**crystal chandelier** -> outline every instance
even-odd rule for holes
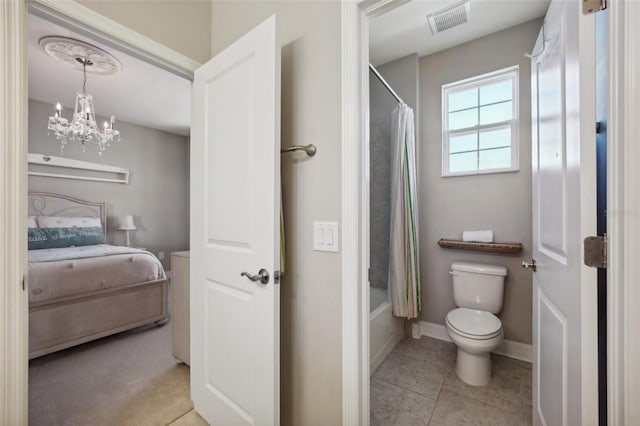
[[[77,92],[74,111],[71,122],[62,116],[62,107],[60,103],[56,103],[56,110],[54,115],[49,117],[48,127],[49,133],[54,135],[60,142],[60,146],[61,154],[63,154],[65,145],[70,141],[76,141],[80,143],[84,152],[88,143],[92,143],[96,145],[99,154],[100,156],[113,141],[120,141],[119,130],[114,129],[115,118],[111,115],[110,122],[104,121],[103,129],[99,129],[95,117],[95,111],[92,95],[86,93],[86,88],[87,74],[86,67],[94,64],[88,58],[77,58],[75,59],[83,65],[83,83],[82,92]]]
[[[102,127],[97,124],[92,95],[86,92],[87,72],[105,75],[116,73],[122,69],[122,64],[110,53],[98,47],[76,39],[58,36],[45,36],[39,40],[39,44],[50,57],[82,70],[83,74],[82,92],[77,92],[76,96],[74,112],[70,120],[64,117],[61,104],[57,102],[54,115],[49,117],[48,124],[49,134],[55,136],[60,142],[61,153],[63,154],[65,145],[70,142],[79,142],[84,153],[87,145],[94,144],[100,156],[112,143],[120,140],[120,132],[114,128],[115,119],[112,115],[109,121],[105,121]]]

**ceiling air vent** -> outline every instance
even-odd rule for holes
[[[470,0],[465,0],[454,4],[428,15],[427,16],[427,20],[433,34],[435,34],[465,23],[470,19]]]

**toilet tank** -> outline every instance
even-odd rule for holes
[[[481,264],[462,262],[456,262],[451,265],[451,272],[453,285],[454,299],[457,306],[462,307],[486,311],[496,314],[501,310],[503,304],[504,286],[505,278],[507,274],[507,270],[504,266]]]

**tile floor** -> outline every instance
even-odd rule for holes
[[[457,378],[454,370],[456,354],[455,344],[423,336],[419,341],[408,337],[399,344],[371,378],[371,426],[426,426],[491,425],[502,426],[531,425],[531,367],[528,363],[492,354],[493,378],[489,385],[482,387],[474,387],[466,384]]]

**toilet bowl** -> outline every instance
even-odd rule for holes
[[[450,311],[446,317],[445,326],[448,334],[457,347],[457,354],[455,371],[459,378],[466,383],[475,386],[485,386],[491,381],[491,365],[490,352],[496,349],[502,342],[504,338],[501,321],[495,314],[501,310],[503,301],[504,281],[508,271],[502,266],[456,262],[451,265],[451,271],[455,301],[457,308]]]
[[[490,352],[496,349],[503,341],[502,324],[496,316],[488,312],[463,308],[458,308],[449,312],[446,318],[446,329],[451,339],[457,347],[457,354],[455,371],[458,377],[466,383],[475,386],[485,386],[491,381],[491,367]]]

